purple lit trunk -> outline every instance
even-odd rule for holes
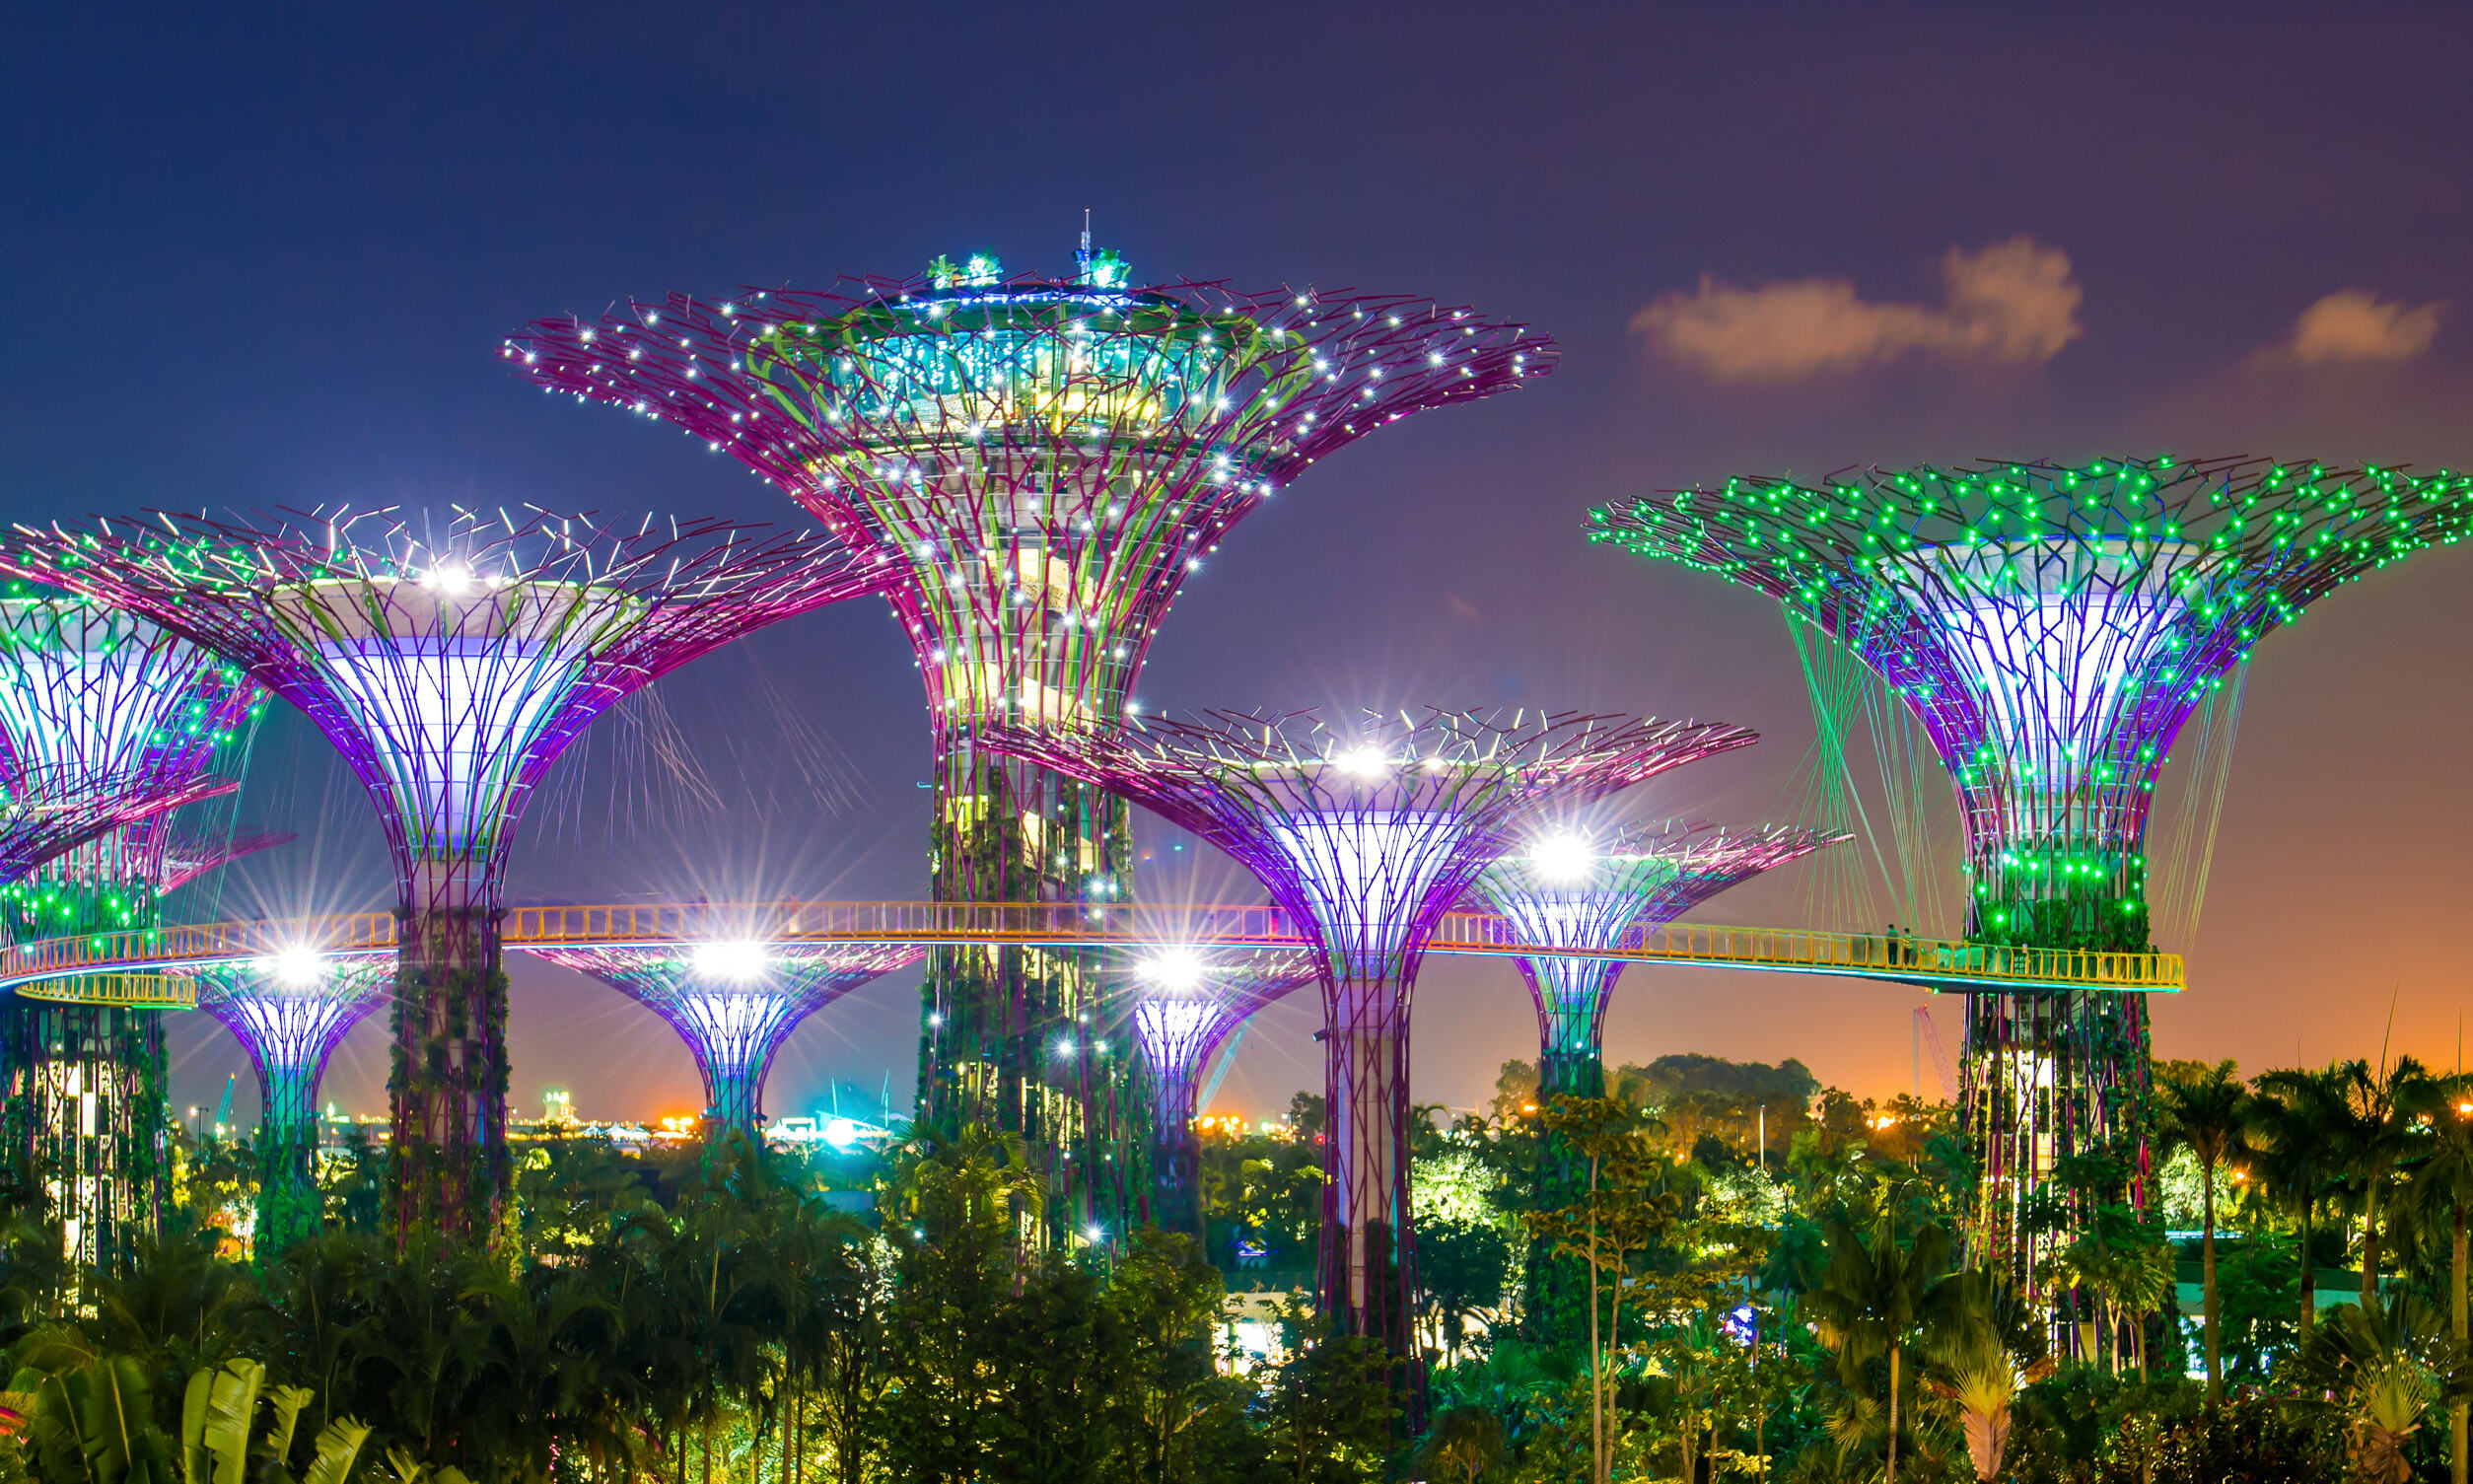
[[[1409,1118],[1407,1013],[1402,985],[1387,979],[1362,979],[1327,987],[1325,1175],[1319,1288],[1323,1315],[1347,1332],[1376,1337],[1402,1358],[1412,1357],[1413,1236],[1408,1219]]]
[[[398,1241],[423,1229],[469,1240],[488,1240],[495,1233],[512,1174],[506,1148],[507,1056],[505,1042],[506,983],[501,964],[501,908],[488,886],[444,872],[414,893],[420,904],[399,909],[398,970],[392,1010],[391,1133],[389,1156]]]

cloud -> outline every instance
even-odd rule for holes
[[[2289,343],[2273,348],[2268,354],[2305,366],[2407,360],[2426,352],[2435,337],[2443,302],[2437,301],[2414,308],[2383,302],[2365,290],[2345,289],[2325,296],[2299,314]]]
[[[1853,284],[1843,279],[1803,278],[1744,290],[1704,277],[1696,293],[1669,292],[1639,312],[1630,323],[1659,353],[1722,381],[1778,383],[1857,370],[1913,354],[1979,364],[2012,365],[2046,363],[2084,332],[2077,316],[2084,296],[2064,251],[2022,237],[1970,253],[1953,246],[1943,259],[1943,305],[1878,304],[1860,299]]]

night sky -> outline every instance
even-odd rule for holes
[[[1786,820],[1807,806],[1812,729],[1793,644],[1769,600],[1582,541],[1584,509],[1624,494],[1752,472],[1818,475],[1853,463],[2175,453],[2460,466],[2473,459],[2472,9],[2444,6],[2053,9],[1711,6],[1702,20],[1547,6],[437,6],[21,12],[0,60],[0,249],[11,364],[0,384],[0,516],[21,521],[164,507],[501,504],[805,522],[784,497],[669,428],[528,390],[496,364],[500,337],[529,319],[645,296],[913,271],[938,252],[994,249],[1011,268],[1067,272],[1082,214],[1144,274],[1422,293],[1541,326],[1567,348],[1557,374],[1509,395],[1405,421],[1323,462],[1234,533],[1184,592],[1140,687],[1147,707],[1509,704],[1633,711],[1753,725],[1765,743],[1652,784],[1632,813]],[[2183,998],[2157,1008],[2157,1051],[2263,1066],[2366,1054],[2393,1046],[2453,1063],[2473,936],[2465,910],[2473,552],[2448,549],[2350,589],[2258,648],[2205,902]],[[571,753],[527,820],[510,886],[515,900],[924,895],[926,724],[916,672],[886,607],[876,601],[803,617],[685,670]],[[1913,990],[1817,979],[1634,970],[1617,992],[1608,1060],[1683,1051],[1805,1060],[1822,1079],[1880,1095],[1909,1085]],[[312,732],[285,713],[259,741],[245,813],[305,838],[237,870],[193,914],[382,908],[392,892],[368,804]],[[588,1115],[686,1112],[701,1099],[669,1029],[604,989],[521,963],[512,1024],[518,1104],[564,1083]],[[1466,1106],[1536,1038],[1508,962],[1435,962],[1417,988],[1417,1097]],[[776,1066],[771,1110],[812,1109],[836,1078],[907,1103],[916,1043],[915,972],[818,1015]],[[1219,1106],[1265,1112],[1320,1079],[1303,1005],[1272,1012],[1246,1040]],[[1797,866],[1705,908],[1711,920],[1873,927],[1829,872]],[[174,1032],[176,1098],[209,1105],[245,1062],[220,1026],[190,1016]],[[1241,877],[1151,830],[1144,892],[1252,896]],[[384,1103],[384,1027],[369,1024],[336,1058],[327,1095],[363,1109]]]

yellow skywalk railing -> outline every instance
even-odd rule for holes
[[[950,946],[1004,945],[1144,949],[1173,946],[1237,950],[1295,948],[1307,943],[1288,914],[1268,906],[1046,903],[808,902],[685,903],[516,907],[505,916],[503,939],[509,948],[685,944],[712,940]],[[1996,947],[1899,936],[1686,924],[1633,930],[1613,949],[1576,954],[1523,942],[1509,918],[1461,911],[1445,916],[1428,954],[1501,956],[1563,955],[1886,980],[1945,990],[2049,989],[2178,992],[2185,984],[2181,956]],[[334,954],[392,953],[397,922],[391,913],[361,914],[167,927],[151,932],[38,940],[0,949],[0,986],[42,998],[88,1000],[67,978],[117,975],[140,979],[302,947]]]

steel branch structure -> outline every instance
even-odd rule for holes
[[[1656,928],[1755,875],[1850,837],[1846,834],[1792,826],[1728,827],[1680,821],[1619,834],[1601,844],[1577,831],[1558,830],[1491,863],[1476,879],[1472,895],[1514,924],[1526,941],[1584,950],[1610,950],[1646,929]],[[1540,1031],[1539,1095],[1604,1096],[1601,1034],[1610,990],[1625,964],[1618,958],[1533,954],[1517,960],[1537,1007]]]
[[[1327,1131],[1320,1285],[1324,1314],[1408,1354],[1413,1253],[1407,1209],[1408,1018],[1414,978],[1428,936],[1511,836],[1547,806],[1587,802],[1689,761],[1754,742],[1754,733],[1721,726],[1638,722],[1568,714],[1496,717],[1436,711],[1421,716],[1366,714],[1323,722],[1309,713],[1276,716],[1212,713],[1197,721],[1155,721],[1122,732],[1062,733],[1025,729],[990,733],[987,743],[1137,801],[1223,849],[1251,869],[1283,909],[1311,929],[1325,996]]]
[[[2262,636],[2340,585],[2434,543],[2458,540],[2473,520],[2473,478],[2240,459],[2188,462],[2158,459],[1870,471],[1812,488],[1762,478],[1665,494],[1593,513],[1591,538],[1707,570],[1769,594],[1862,659],[1916,715],[1952,777],[1966,834],[1970,937],[1987,944],[2134,952],[2149,949],[2144,830],[2156,780],[2182,724]],[[1970,999],[1964,1114],[1987,1172],[1974,1225],[1985,1251],[2026,1274],[2051,1236],[2030,1239],[2020,1216],[2039,1199],[2057,1158],[2106,1152],[2134,1168],[2132,1197],[2142,1197],[2149,1034],[2142,997],[2034,992],[1978,994]]]
[[[264,696],[232,667],[146,620],[61,592],[13,583],[0,602],[0,737],[9,777],[10,807],[0,834],[0,918],[13,942],[66,935],[154,934],[160,925],[169,810],[232,789],[230,778]],[[143,1004],[145,986],[114,976],[57,982],[44,999],[17,998],[0,1011],[0,1065],[5,1065],[5,1109],[0,1121],[8,1159],[41,1180],[62,1227],[69,1259],[106,1272],[120,1270],[135,1243],[158,1231],[169,1165],[162,1012]]]
[[[332,1052],[352,1026],[390,998],[394,964],[378,956],[324,956],[312,950],[293,949],[257,959],[204,966],[197,970],[197,1005],[227,1026],[247,1052],[259,1082],[263,1108],[257,1143],[260,1171],[253,1252],[262,1266],[320,1229],[322,1200],[317,1182],[318,1085]]]
[[[1328,453],[1416,411],[1491,395],[1552,369],[1555,347],[1537,332],[1411,296],[1234,289],[1190,280],[1138,289],[1115,253],[1091,251],[1087,235],[1074,278],[1007,277],[991,258],[936,263],[921,277],[845,279],[822,291],[747,291],[719,301],[675,295],[591,320],[542,320],[507,343],[508,362],[542,387],[674,423],[789,493],[848,542],[900,568],[890,595],[925,679],[935,747],[932,892],[940,901],[1121,901],[1130,877],[1124,806],[1083,785],[986,753],[973,741],[982,726],[1116,726],[1149,646],[1180,586],[1234,524]],[[1049,1167],[1051,1229],[1121,1221],[1125,1191],[1090,1183],[1132,1163],[1129,1129],[1099,1126],[1122,1093],[1087,1053],[1058,1059],[1049,1047],[1096,1008],[1099,963],[1089,956],[1011,951],[935,954],[926,983],[919,1087],[922,1124],[949,1132],[971,1121],[1018,1131]]]
[[[705,1124],[713,1135],[734,1127],[755,1134],[761,1125],[763,1085],[776,1051],[803,1020],[867,982],[921,960],[924,950],[899,946],[812,947],[775,944],[752,938],[702,943],[691,947],[558,949],[533,950],[534,955],[601,981],[653,1011],[675,1029],[694,1058],[706,1091]]]
[[[1166,1230],[1204,1236],[1199,1183],[1200,1151],[1195,1123],[1202,1071],[1234,1030],[1258,1010],[1322,977],[1318,956],[1301,951],[1240,953],[1207,960],[1193,949],[1181,947],[1147,955],[1132,967],[1133,1024],[1152,1082],[1152,1191],[1139,1215]]]
[[[836,542],[702,521],[615,530],[550,514],[465,513],[419,531],[386,512],[337,513],[261,526],[183,518],[29,531],[0,562],[140,613],[239,666],[303,711],[354,767],[375,804],[396,862],[401,932],[393,1015],[391,1172],[396,1227],[477,1236],[490,1232],[509,1177],[505,1149],[504,977],[500,967],[501,875],[528,796],[568,742],[607,706],[696,656],[777,618],[875,589],[868,567]]]
[[[292,842],[298,836],[292,831],[261,831],[250,833],[220,831],[209,833],[181,828],[177,822],[159,817],[140,827],[163,832],[161,892],[166,895],[236,860]]]

